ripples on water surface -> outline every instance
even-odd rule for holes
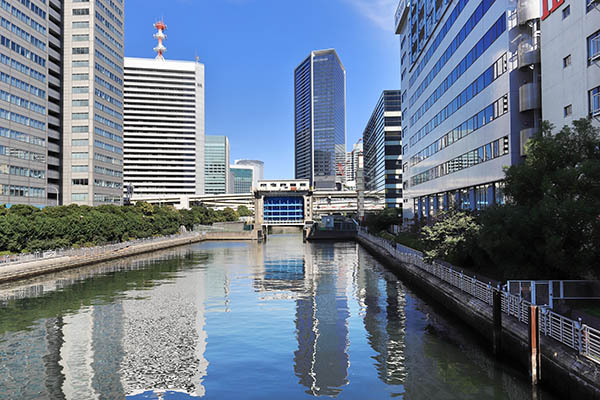
[[[314,396],[366,399],[391,398],[420,399],[532,399],[526,376],[494,361],[468,330],[416,296],[356,243],[303,244],[300,235],[273,235],[266,244],[223,242],[208,242],[140,257],[61,273],[13,285],[0,286],[0,399],[181,399],[198,398],[221,399],[306,398]],[[543,392],[538,399],[554,399]]]

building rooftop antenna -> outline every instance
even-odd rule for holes
[[[157,53],[156,59],[165,61],[163,55],[167,49],[163,44],[163,40],[166,40],[167,36],[163,33],[167,28],[167,27],[163,20],[161,20],[152,25],[159,31],[152,36],[159,41],[157,45],[153,50]]]

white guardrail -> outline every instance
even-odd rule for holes
[[[51,259],[70,256],[91,256],[119,250],[132,246],[140,244],[149,244],[166,240],[183,238],[196,236],[201,233],[196,232],[187,232],[187,233],[138,239],[124,242],[112,243],[100,246],[75,248],[61,249],[23,254],[10,255],[0,256],[0,268],[4,265],[30,262],[45,259]]]
[[[498,291],[502,292],[501,301],[501,311],[513,317],[525,324],[529,324],[529,312],[531,303],[517,296],[464,274],[451,267],[435,262],[430,264],[424,261],[422,253],[411,248],[398,244],[393,244],[382,238],[369,234],[361,227],[358,235],[386,250],[400,261],[414,265],[471,295],[491,306],[493,305],[493,292]],[[552,338],[577,351],[582,355],[600,364],[600,331],[578,321],[573,320],[556,313],[546,307],[540,307],[540,333]]]

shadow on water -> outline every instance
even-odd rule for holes
[[[435,399],[532,399],[531,390],[523,373],[493,359],[477,336],[440,307],[418,297],[356,243],[302,243],[301,235],[271,235],[266,244],[231,242],[206,242],[179,249],[63,272],[13,285],[0,285],[0,398],[39,399],[123,399],[149,399],[308,398],[313,397]],[[553,400],[549,394],[542,392],[536,399]]]

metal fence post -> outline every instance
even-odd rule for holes
[[[541,378],[541,360],[540,343],[539,320],[539,307],[535,305],[530,305],[529,326],[529,337],[530,359],[530,372],[532,381],[532,385],[537,385]]]

